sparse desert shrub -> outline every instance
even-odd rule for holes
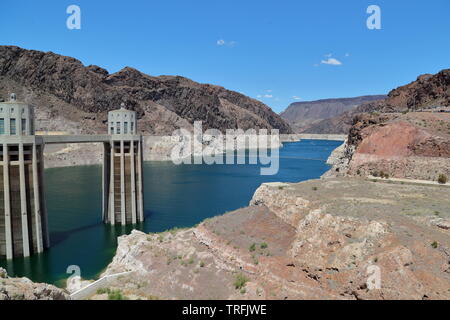
[[[260,244],[260,248],[262,249],[266,249],[268,246],[269,245],[265,242],[264,242]]]
[[[235,289],[240,290],[245,287],[246,283],[250,280],[242,274],[238,274],[236,277],[234,284],[235,288]]]
[[[106,294],[110,292],[110,290],[105,288],[101,288],[99,289],[98,289],[96,293],[100,295],[102,294]]]
[[[446,184],[448,181],[448,177],[446,175],[442,174],[440,174],[438,178],[438,183],[442,184]]]
[[[431,245],[432,248],[436,249],[439,245],[437,241],[434,241]]]
[[[251,252],[254,252],[256,249],[256,243],[254,243],[249,247],[249,251]]]
[[[382,178],[387,179],[389,178],[389,174],[384,172],[385,171],[380,171],[379,173],[379,177]]]
[[[319,189],[316,187],[312,187],[313,192],[314,191],[317,191]]]
[[[118,290],[113,290],[108,293],[108,300],[128,300],[128,298],[122,294],[121,290],[116,289]]]

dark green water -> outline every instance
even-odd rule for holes
[[[144,162],[145,223],[134,227],[145,232],[160,232],[176,227],[190,227],[207,218],[247,206],[255,190],[264,182],[296,182],[318,178],[329,169],[325,162],[332,151],[343,142],[334,141],[320,141],[306,140],[299,142],[286,144],[280,151],[280,170],[276,176],[260,176],[260,165],[174,165],[170,162]],[[69,275],[66,271],[69,265],[78,265],[81,269],[81,277],[90,279],[95,278],[107,265],[114,255],[117,243],[116,237],[130,232],[133,227],[107,226],[102,223],[101,216],[102,212],[101,165],[52,169],[45,170],[46,195],[51,243],[51,248],[44,253],[27,259],[19,258],[10,262],[0,259],[0,266],[6,268],[10,276],[25,276],[35,281],[64,285]]]

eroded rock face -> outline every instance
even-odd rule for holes
[[[4,269],[0,268],[0,300],[68,300],[69,298],[68,294],[64,291],[49,284],[45,284],[35,283],[26,278],[10,278]]]
[[[333,162],[333,168],[326,176],[340,175],[377,176],[381,174],[390,176],[388,177],[436,181],[441,174],[450,177],[450,115],[445,113],[415,112],[402,114],[395,113],[387,114],[362,114],[355,117],[353,126],[350,131],[348,141],[342,153]]]
[[[116,256],[104,274],[134,271],[133,275],[119,279],[111,285],[129,297],[172,299],[450,299],[450,230],[446,227],[450,216],[450,195],[437,186],[391,184],[344,178],[307,181],[297,184],[264,183],[255,193],[250,206],[206,221],[194,228],[150,235],[135,231],[130,235],[121,237]],[[235,286],[237,276],[244,276],[247,282],[241,287]]]

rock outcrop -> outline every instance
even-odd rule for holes
[[[146,234],[136,231],[129,235],[120,237],[117,253],[104,274],[133,271],[133,276],[125,276],[111,285],[111,289],[119,289],[126,296],[144,299],[418,299],[450,299],[450,236],[448,226],[450,222],[450,193],[442,191],[443,187],[408,184],[391,184],[366,180],[340,178],[336,179],[316,180],[295,184],[270,183],[262,185],[256,192],[249,207],[208,220],[191,229],[175,230],[159,234]]]
[[[340,127],[349,131],[347,143],[343,148],[340,157],[334,157],[333,169],[325,176],[341,175],[378,176],[406,179],[426,180],[437,181],[440,175],[450,177],[450,112],[441,112],[450,109],[450,88],[450,68],[435,75],[423,75],[410,84],[396,89],[390,92],[387,99],[362,105],[352,111],[330,120],[339,123]]]
[[[450,176],[450,114],[446,113],[416,112],[404,113],[362,114],[356,116],[346,144],[340,158],[336,159],[333,164],[333,169],[327,175],[342,175],[377,176],[382,175],[396,178],[426,180],[436,181],[440,175]]]
[[[69,295],[64,291],[49,284],[35,283],[26,278],[10,278],[4,269],[0,268],[0,300],[69,300]]]

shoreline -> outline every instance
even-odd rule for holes
[[[367,179],[351,177],[347,178],[314,179],[297,183],[264,183],[256,190],[248,206],[231,212],[208,219],[191,228],[149,234],[138,231],[119,237],[116,254],[100,277],[126,272],[133,272],[133,278],[125,277],[110,282],[107,287],[123,291],[124,295],[139,299],[154,297],[162,299],[189,299],[204,298],[210,293],[196,277],[207,277],[210,287],[222,288],[215,293],[219,300],[234,298],[259,299],[288,297],[292,299],[321,299],[333,297],[341,299],[380,299],[385,296],[395,299],[421,299],[425,293],[432,299],[448,295],[447,288],[441,284],[449,276],[435,268],[447,260],[430,243],[443,243],[450,221],[445,209],[449,205],[444,201],[436,202],[441,196],[438,186],[406,184],[402,186],[382,182],[374,183]],[[385,270],[383,281],[388,284],[382,291],[369,291],[364,289],[366,268],[375,262]],[[421,268],[427,268],[432,278],[426,279],[411,266],[418,246],[434,257],[424,263],[414,260]],[[239,292],[232,287],[235,272],[245,274],[248,279],[247,290]],[[398,281],[406,283],[412,278],[423,285],[418,292],[411,287],[401,292],[393,285]],[[423,198],[419,204],[408,202],[408,194],[418,192],[432,195],[431,199]],[[428,208],[430,203],[439,204],[437,208],[442,214],[439,218],[431,211],[416,215],[414,210]],[[399,237],[406,228],[414,232],[417,227],[423,231],[414,237]],[[353,210],[349,212],[337,210],[347,204],[352,200]],[[333,284],[341,282],[341,276],[352,290],[348,291],[346,285],[338,286],[329,283],[327,279],[332,279]],[[175,284],[171,291],[164,285],[168,280]],[[380,197],[380,191],[388,188],[395,192],[387,192]],[[102,295],[94,294],[93,299],[103,299]],[[176,274],[172,271],[180,268],[185,271]],[[293,268],[299,268],[293,281]],[[380,209],[379,205],[388,206],[391,210]],[[274,284],[284,283],[275,290]],[[395,191],[403,194],[399,198]],[[271,276],[261,278],[260,274]],[[391,257],[401,257],[398,261]]]
[[[90,143],[88,144],[72,144],[68,145],[62,144],[59,146],[46,146],[44,151],[45,169],[90,165],[101,165],[102,161],[102,155],[103,149],[100,143]],[[172,141],[172,136],[143,136],[143,161],[171,161],[170,153],[176,142]],[[280,135],[278,148],[282,148],[284,143],[289,143],[298,142],[302,140],[318,140],[341,141],[345,141],[346,135],[314,134],[294,134],[284,135]],[[240,150],[236,148],[234,150]]]

